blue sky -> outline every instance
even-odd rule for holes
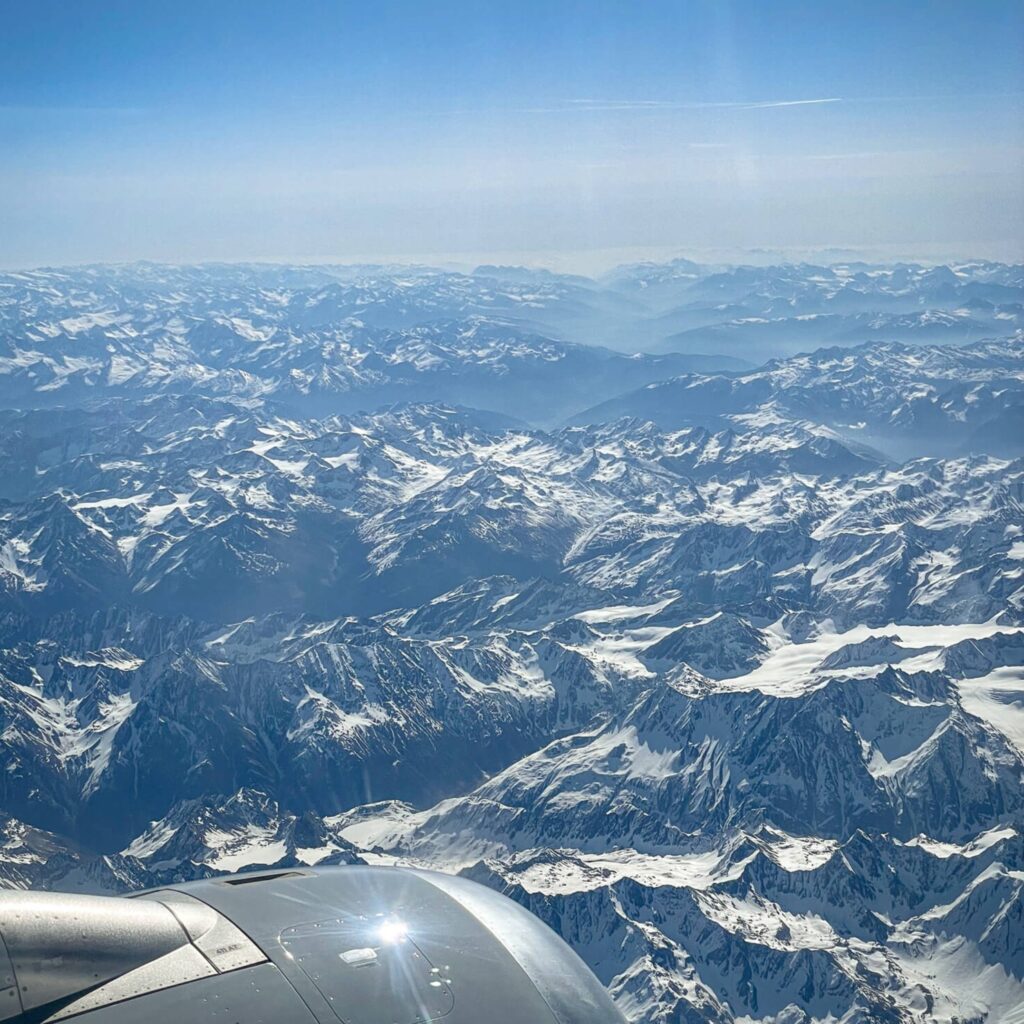
[[[1024,4],[996,0],[825,4],[770,2],[535,3],[119,2],[8,0],[0,40],[0,264],[10,266],[131,259],[434,260],[504,259],[586,269],[625,256],[772,249],[794,254],[829,247],[930,258],[973,254],[1021,258],[1024,245]]]

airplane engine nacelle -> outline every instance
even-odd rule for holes
[[[517,904],[473,882],[433,872],[399,868],[336,867],[286,870],[229,876],[118,897],[14,891],[0,894],[0,1021],[39,1024],[69,1020],[86,1024],[382,1024],[623,1024],[623,1019],[594,975],[557,935]]]

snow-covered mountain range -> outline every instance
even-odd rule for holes
[[[1024,290],[1019,266],[710,268],[682,262],[621,268],[600,281],[494,266],[465,275],[419,268],[133,266],[0,274],[0,882],[104,892],[259,866],[329,862],[416,863],[464,873],[513,895],[570,940],[634,1021],[1024,1022],[1024,343],[1013,308]],[[822,325],[756,335],[784,340],[761,367],[762,343],[729,324],[751,317]],[[896,322],[968,318],[984,324],[984,336],[908,335]],[[839,336],[833,317],[874,323],[878,340]],[[622,347],[631,329],[649,356],[584,345],[590,323],[602,344]],[[695,348],[663,346],[664,337],[714,328]]]

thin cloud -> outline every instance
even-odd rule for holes
[[[830,97],[827,98],[800,99],[796,100],[759,102],[750,104],[737,104],[737,106],[747,109],[755,109],[785,107],[812,105],[833,104],[843,102],[843,99],[838,97]]]
[[[647,111],[718,110],[750,110],[843,103],[842,97],[825,97],[782,100],[687,102],[653,99],[573,99],[554,106],[525,109],[523,113],[611,112]]]
[[[569,105],[582,108],[615,109],[657,109],[672,108],[678,105],[674,102],[666,100],[644,99],[573,99],[568,101]]]

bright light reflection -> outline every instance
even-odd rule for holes
[[[380,941],[386,945],[391,945],[396,944],[402,941],[406,938],[408,931],[408,926],[405,922],[398,920],[392,919],[384,922],[377,928],[377,935]]]

